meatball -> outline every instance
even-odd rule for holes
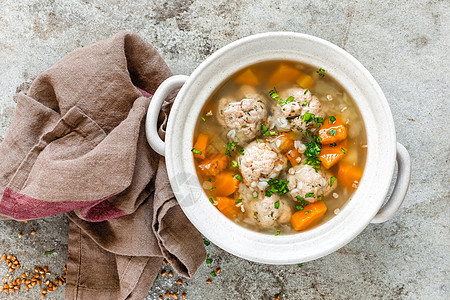
[[[311,95],[311,91],[298,88],[291,88],[280,93],[281,99],[286,99],[291,96],[295,98],[293,101],[282,106],[279,104],[275,107],[273,121],[278,130],[282,131],[299,130],[305,130],[309,127],[315,123],[308,120],[304,120],[303,117],[306,113],[310,113],[317,117],[323,117],[323,113],[321,111],[321,104],[317,97]]]
[[[289,222],[292,214],[292,211],[288,204],[286,200],[275,194],[270,197],[264,197],[261,199],[257,199],[244,203],[245,211],[246,215],[256,224],[264,228],[272,227],[278,223],[284,223]],[[277,201],[279,203],[276,205]]]
[[[230,102],[223,110],[219,111],[219,115],[223,118],[224,125],[230,130],[227,135],[230,140],[245,143],[255,138],[261,129],[261,121],[267,117],[267,111],[265,105],[262,100],[257,100],[249,98],[245,98],[238,102]]]
[[[308,165],[300,164],[293,167],[289,170],[287,178],[288,182],[288,187],[290,191],[289,193],[294,200],[298,196],[303,197],[306,201],[313,202],[317,201],[319,196],[325,196],[332,192],[337,185],[336,181],[330,188],[330,181],[331,175],[327,172],[320,169],[316,172],[314,168]]]
[[[253,188],[262,184],[269,180],[277,177],[283,169],[285,169],[287,165],[287,158],[284,156],[278,153],[270,147],[268,143],[263,141],[254,141],[246,146],[244,149],[244,154],[239,156],[238,159],[240,170],[245,184]],[[262,183],[258,183],[258,181],[263,181]]]

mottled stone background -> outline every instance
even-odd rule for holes
[[[157,48],[176,74],[189,74],[211,53],[234,40],[255,33],[270,31],[293,31],[311,34],[335,43],[356,57],[374,76],[385,93],[393,113],[398,140],[411,152],[413,172],[410,190],[403,207],[391,221],[378,225],[370,225],[349,244],[329,256],[307,263],[301,268],[294,266],[269,266],[248,262],[228,254],[213,245],[206,247],[214,261],[211,265],[203,265],[193,279],[180,286],[175,282],[178,276],[159,278],[149,294],[148,299],[156,299],[165,292],[186,291],[189,299],[271,299],[281,291],[284,299],[448,299],[449,291],[449,147],[449,83],[450,13],[449,1],[404,0],[400,1],[360,1],[338,0],[321,1],[215,0],[155,1],[57,0],[0,0],[0,142],[4,136],[13,115],[17,93],[26,90],[36,76],[72,50],[108,37],[125,28],[140,34]],[[55,216],[26,224],[9,221],[0,223],[0,252],[14,253],[21,261],[23,270],[31,270],[36,265],[49,265],[52,272],[61,274],[67,253],[67,219],[63,216]],[[23,291],[12,296],[0,295],[2,299],[38,299],[39,291],[35,289],[27,294]],[[204,282],[218,265],[223,270],[209,286]],[[63,299],[64,291],[60,288],[47,299]],[[56,251],[48,256],[43,253],[52,249]],[[34,237],[29,234],[32,229],[38,231]],[[7,271],[2,263],[0,275]],[[25,237],[17,237],[21,230]]]

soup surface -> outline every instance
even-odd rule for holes
[[[253,65],[232,75],[211,95],[204,107],[198,121],[192,149],[199,179],[212,205],[234,222],[252,230],[269,234],[289,234],[312,228],[329,220],[341,210],[357,187],[362,176],[366,155],[366,136],[363,121],[356,105],[339,83],[328,75],[326,70],[290,61],[268,61]]]

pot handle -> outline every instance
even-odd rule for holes
[[[157,123],[159,115],[162,105],[164,101],[171,91],[182,86],[186,82],[189,77],[185,75],[176,75],[168,78],[164,81],[160,85],[155,92],[150,102],[146,117],[145,129],[146,131],[146,137],[149,144],[154,151],[163,156],[165,155],[165,143],[160,137],[158,133]]]
[[[398,166],[398,170],[396,182],[394,188],[390,197],[386,203],[379,211],[372,220],[371,223],[382,223],[387,221],[393,217],[400,207],[404,200],[406,196],[408,189],[410,181],[411,175],[411,165],[410,156],[408,152],[405,147],[401,144],[397,142],[396,158]]]

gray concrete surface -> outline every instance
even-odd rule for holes
[[[308,33],[331,41],[354,55],[372,73],[386,94],[394,117],[398,139],[410,152],[413,164],[411,187],[405,203],[394,219],[383,224],[369,226],[349,244],[331,255],[305,264],[300,268],[296,266],[266,266],[239,259],[212,245],[206,248],[214,260],[212,265],[203,265],[192,279],[179,286],[175,281],[179,277],[159,277],[146,299],[156,299],[165,292],[186,291],[189,299],[272,299],[276,293],[283,292],[281,299],[448,299],[449,291],[449,156],[449,63],[450,33],[449,28],[450,6],[448,1],[351,1],[347,0],[313,1],[259,1],[215,0],[143,1],[72,0],[68,1],[2,0],[0,7],[0,141],[13,116],[17,92],[25,90],[36,76],[73,49],[106,38],[124,28],[139,33],[157,48],[176,74],[189,74],[209,55],[217,49],[241,37],[260,32],[283,30]],[[14,253],[21,261],[23,270],[30,270],[36,265],[49,265],[52,272],[61,274],[67,253],[67,221],[63,215],[27,223],[0,222],[0,252]],[[17,293],[9,299],[37,299],[39,294],[37,289],[29,293]],[[222,271],[209,286],[205,282],[211,271],[220,266]],[[47,299],[62,299],[64,290],[60,288]],[[33,228],[38,232],[35,236],[28,235]],[[55,249],[52,255],[44,255],[45,251]],[[2,263],[0,275],[7,271]],[[18,238],[18,231],[24,232],[24,237]],[[8,298],[4,293],[0,298]]]

